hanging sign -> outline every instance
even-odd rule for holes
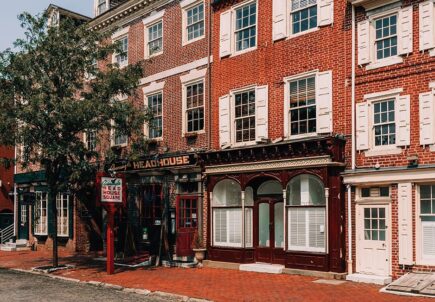
[[[121,178],[102,177],[101,180],[101,202],[116,203],[122,203],[123,201],[123,179]]]

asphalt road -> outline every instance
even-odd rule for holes
[[[128,293],[114,289],[102,288],[91,285],[78,283],[62,280],[54,279],[46,276],[30,274],[21,272],[0,269],[0,302],[28,301],[43,302],[48,301],[75,302],[79,301],[106,302],[115,302],[126,301],[130,302],[141,301],[172,302],[177,300],[162,297],[158,297],[152,294],[146,296],[133,293]]]

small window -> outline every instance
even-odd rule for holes
[[[256,133],[255,126],[255,90],[251,90],[235,94],[235,124],[236,142],[243,142],[254,141]]]
[[[297,135],[311,133],[316,133],[316,93],[315,78],[313,75],[312,77],[294,80],[289,83],[290,109],[291,135]]]
[[[115,56],[115,60],[120,66],[124,66],[128,64],[128,38],[127,36],[117,40],[120,42],[121,46],[122,53],[120,54],[116,54]]]
[[[152,25],[148,27],[148,56],[151,56],[162,52],[163,50],[163,21],[159,21],[159,22]]]
[[[395,111],[395,102],[394,98],[389,100],[382,101],[380,102],[374,103],[374,130],[374,134],[375,146],[396,145],[396,134]]]
[[[317,0],[291,0],[291,8],[292,14],[291,12],[292,28],[292,34],[297,34],[308,30],[317,27]]]
[[[191,84],[186,86],[186,114],[187,128],[187,132],[194,132],[199,131],[204,129],[204,84],[202,81],[197,83]]]
[[[398,55],[397,54],[397,15],[393,15],[381,18],[375,20],[375,26],[376,36],[375,40],[376,50],[376,59],[379,60]]]
[[[389,186],[384,186],[382,187],[369,187],[361,188],[361,196],[362,198],[385,197],[389,197],[390,195],[389,188],[390,190]]]
[[[149,123],[149,138],[158,138],[162,137],[162,132],[163,128],[162,126],[163,122],[162,105],[162,94],[160,91],[159,93],[151,95],[147,97],[148,101],[148,107],[150,111],[150,112],[153,116],[150,122]]]
[[[107,7],[106,0],[98,0],[97,7],[97,15],[99,15],[103,13],[107,10]]]
[[[256,2],[246,5],[235,10],[235,39],[236,51],[241,51],[246,49],[251,48],[256,46],[256,14],[257,16],[256,7]]]
[[[204,5],[205,4],[201,3],[200,4],[193,7],[189,9],[187,9],[186,14],[187,20],[186,24],[187,39],[189,41],[200,38],[200,37],[204,36]]]

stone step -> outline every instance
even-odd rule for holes
[[[257,263],[253,263],[251,264],[242,264],[239,266],[239,270],[244,271],[275,274],[282,274],[284,267],[285,269],[284,265],[275,264]]]
[[[4,245],[3,244],[0,246],[0,250],[3,251],[7,251],[9,252],[16,251],[16,247],[12,246]]]
[[[345,280],[349,281],[365,283],[368,283],[382,285],[386,285],[392,282],[392,278],[389,276],[384,276],[372,275],[368,274],[354,273],[355,274],[347,275]]]

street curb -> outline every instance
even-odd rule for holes
[[[198,298],[194,298],[183,295],[175,294],[166,292],[158,291],[152,291],[145,289],[132,288],[124,287],[119,285],[107,283],[96,281],[82,281],[78,279],[70,278],[61,276],[53,275],[36,271],[17,268],[6,268],[6,269],[19,272],[26,273],[43,276],[68,282],[80,283],[98,287],[103,287],[115,290],[122,291],[126,293],[133,293],[146,296],[156,296],[165,298],[176,299],[180,301],[187,302],[214,302],[210,300]]]

